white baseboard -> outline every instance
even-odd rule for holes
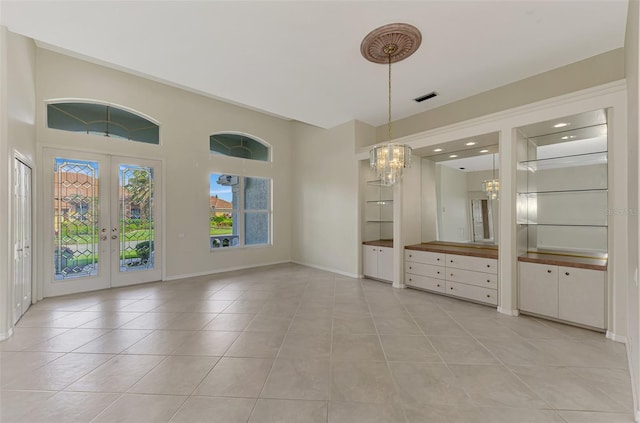
[[[616,335],[616,334],[612,332],[607,330],[606,333],[606,338],[611,340],[625,344],[627,344],[627,337],[619,335]]]
[[[0,333],[0,341],[3,341],[9,338],[10,338],[14,331],[13,332],[13,328],[8,328],[10,329],[6,332]]]
[[[508,309],[498,305],[497,310],[499,313],[507,315],[516,317],[517,316],[520,314],[518,309]]]
[[[354,273],[344,272],[339,270],[316,265],[299,261],[293,260],[290,262],[297,264],[308,267],[333,273],[352,278],[360,278],[363,277],[359,275]]]
[[[162,280],[169,281],[183,279],[193,277],[203,276],[216,274],[234,271],[274,265],[281,264],[292,263],[288,260],[283,260],[285,261],[281,261],[242,266],[226,268],[193,273],[177,275],[175,276],[167,276]]]

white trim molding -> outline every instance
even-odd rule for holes
[[[329,272],[356,279],[364,278],[364,276],[355,273],[345,272],[334,269],[324,267],[306,263],[301,261],[292,260],[291,263],[297,264],[308,267]]]
[[[520,314],[518,309],[508,309],[504,307],[498,305],[497,310],[499,313],[507,315],[516,317]]]
[[[621,342],[619,343],[627,344],[627,337],[625,336],[618,335],[608,330],[606,332],[606,338],[616,342]]]
[[[211,275],[229,272],[240,270],[243,270],[261,267],[276,265],[280,264],[293,263],[287,259],[283,261],[279,261],[266,263],[261,263],[254,265],[241,266],[219,269],[220,270],[210,271],[196,272],[187,274],[183,274],[165,277],[164,276],[163,281],[170,281],[184,279],[192,277]]]

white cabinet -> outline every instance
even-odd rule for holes
[[[606,275],[605,271],[569,267],[526,262],[519,262],[519,308],[523,311],[602,329],[605,329]]]
[[[497,305],[497,291],[498,283],[497,260],[488,258],[414,250],[405,250],[405,283],[409,286],[428,290],[492,305]]]
[[[363,274],[368,277],[391,282],[393,279],[393,249],[388,247],[384,247],[367,245],[363,245],[362,255],[363,259]]]

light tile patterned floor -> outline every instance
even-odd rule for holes
[[[602,334],[537,319],[499,315],[495,309],[413,290],[398,290],[377,281],[352,279],[292,264],[48,299],[32,306],[16,327],[15,336],[0,344],[0,421],[5,422],[280,422],[329,423],[458,422],[522,423],[633,422],[631,391],[624,345],[606,340]]]

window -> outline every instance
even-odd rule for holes
[[[131,112],[108,105],[84,102],[64,102],[47,104],[47,123],[49,128],[92,134],[152,144],[159,144],[159,126],[147,119]]]
[[[210,136],[210,152],[215,154],[260,161],[269,161],[269,146],[258,140],[242,134],[226,133],[215,134]]]
[[[271,179],[214,173],[210,175],[209,213],[210,217],[210,249],[257,245],[265,245],[270,243],[271,201],[270,197],[271,187]]]

